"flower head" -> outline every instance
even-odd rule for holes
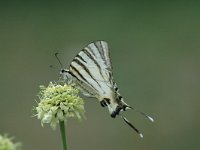
[[[39,96],[40,102],[39,102],[37,107],[36,108],[37,114],[37,118],[41,120],[42,127],[44,123],[49,123],[52,128],[55,129],[57,124],[60,121],[65,121],[70,117],[77,117],[75,118],[80,119],[85,116],[84,115],[85,112],[84,107],[84,103],[83,99],[78,96],[79,91],[71,85],[65,84],[61,85],[56,83],[49,82],[51,83],[47,86],[49,87],[41,86],[40,85],[41,92],[40,90]]]
[[[0,135],[0,150],[21,150],[21,143],[13,143],[12,140],[14,138],[8,138],[7,135],[2,135],[4,136]]]

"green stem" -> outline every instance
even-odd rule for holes
[[[64,121],[60,121],[59,123],[60,127],[60,131],[62,140],[62,150],[67,150],[66,136],[65,133],[65,125]]]

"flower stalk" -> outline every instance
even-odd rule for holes
[[[64,121],[60,121],[59,123],[60,129],[61,138],[62,142],[62,150],[67,150],[67,145],[66,138],[65,129],[65,125]]]

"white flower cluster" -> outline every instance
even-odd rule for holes
[[[47,86],[49,87],[40,86],[41,90],[39,94],[39,96],[40,102],[39,102],[37,107],[36,108],[38,120],[39,118],[41,121],[42,127],[44,123],[49,123],[52,128],[55,129],[57,124],[60,121],[65,121],[70,117],[75,117],[79,119],[83,119],[81,118],[86,116],[84,116],[85,111],[84,108],[84,103],[83,99],[78,96],[79,91],[71,85],[67,85],[67,84],[62,85],[55,83],[49,82],[51,83]]]

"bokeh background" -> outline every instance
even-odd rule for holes
[[[32,117],[32,107],[36,106],[37,94],[39,90],[39,85],[48,85],[49,81],[57,80],[59,76],[57,69],[50,69],[48,65],[60,66],[54,56],[54,52],[60,52],[60,59],[67,68],[75,55],[87,44],[96,40],[106,40],[109,44],[113,66],[114,77],[126,102],[140,110],[144,111],[154,117],[155,123],[150,122],[140,115],[131,110],[124,113],[144,134],[143,140],[119,118],[113,120],[109,115],[107,109],[102,108],[96,99],[86,99],[85,103],[87,120],[80,123],[72,118],[67,125],[67,136],[69,149],[78,150],[119,150],[123,149],[128,150],[196,150],[200,150],[200,121],[199,117],[200,111],[200,9],[200,2],[194,1],[113,1],[80,1],[47,1],[1,2],[0,7],[0,126],[0,134],[7,133],[11,136],[16,136],[15,140],[23,142],[23,150],[51,150],[60,149],[60,137],[58,128],[54,131],[47,125],[42,128],[38,119]]]

